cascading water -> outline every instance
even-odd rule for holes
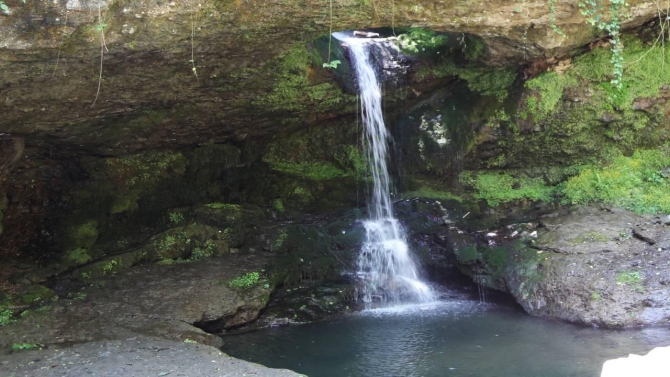
[[[366,304],[377,302],[387,306],[404,302],[426,302],[434,300],[432,290],[419,277],[416,266],[411,256],[404,230],[393,214],[390,192],[391,184],[387,165],[388,155],[388,144],[391,138],[383,120],[381,87],[373,67],[370,62],[368,49],[376,40],[347,37],[341,32],[333,35],[348,45],[358,84],[360,98],[362,119],[365,128],[363,142],[367,158],[367,162],[373,182],[371,194],[368,200],[369,219],[364,222],[366,237],[357,262],[358,272],[364,282],[362,287],[363,299]]]

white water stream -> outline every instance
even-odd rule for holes
[[[365,304],[378,303],[386,306],[409,302],[428,302],[434,300],[432,290],[420,278],[406,240],[406,233],[393,214],[390,191],[391,185],[388,169],[388,144],[392,140],[383,120],[381,86],[369,58],[369,48],[376,40],[349,37],[342,33],[333,33],[335,37],[348,45],[350,50],[352,63],[358,82],[362,119],[365,128],[363,143],[373,184],[368,202],[369,219],[364,222],[366,237],[357,262],[358,274],[363,280],[362,293]]]

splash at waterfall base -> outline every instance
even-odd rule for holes
[[[374,301],[392,305],[407,301],[416,302],[428,302],[434,299],[431,290],[419,277],[418,271],[407,244],[404,230],[394,217],[391,199],[392,181],[389,172],[389,146],[391,136],[385,125],[382,107],[382,96],[381,83],[376,72],[381,67],[374,67],[369,50],[377,44],[377,39],[361,39],[347,36],[344,32],[332,34],[348,46],[352,63],[355,69],[364,131],[363,142],[369,174],[372,180],[368,202],[369,219],[363,223],[366,231],[362,249],[358,258],[358,274],[363,280],[362,294],[364,302],[368,305]],[[400,48],[390,43],[389,48],[397,52]],[[387,66],[387,60],[382,60],[376,64]]]

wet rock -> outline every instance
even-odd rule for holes
[[[653,245],[657,242],[648,232],[647,230],[641,227],[634,227],[633,230],[633,235],[637,238],[648,243],[648,244]]]
[[[0,328],[0,348],[9,347],[14,343],[30,343],[47,344],[90,341],[102,339],[124,339],[143,334],[179,341],[190,339],[204,344],[221,345],[221,339],[205,332],[194,325],[205,325],[222,329],[241,325],[254,320],[267,303],[274,285],[264,277],[262,271],[273,258],[266,256],[248,255],[233,255],[196,262],[170,265],[151,265],[138,267],[106,275],[101,278],[86,277],[90,282],[75,291],[70,290],[69,296],[22,314],[20,321]],[[258,273],[257,277],[244,284],[234,285],[231,281],[252,272]]]
[[[288,370],[272,369],[230,357],[213,347],[197,343],[192,338],[187,342],[176,342],[143,336],[138,336],[125,340],[100,341],[83,344],[77,344],[70,347],[62,346],[52,346],[45,349],[18,352],[3,356],[3,360],[0,364],[0,373],[4,376],[39,376],[52,377],[67,375],[79,376],[93,373],[98,376],[165,376],[174,375],[212,377],[224,375],[239,376],[282,377],[301,376]]]
[[[245,328],[245,330],[268,327],[307,323],[328,319],[359,309],[361,303],[356,300],[355,281],[347,278],[339,280],[328,281],[315,285],[302,285],[292,289],[286,288],[276,291],[266,309],[256,322]]]
[[[633,237],[631,231],[635,224],[643,223],[646,219],[624,210],[605,210],[589,207],[579,207],[566,212],[561,211],[538,218],[537,238],[513,235],[519,229],[518,225],[497,229],[493,245],[490,238],[480,239],[473,233],[469,242],[454,244],[453,251],[461,271],[482,281],[488,287],[511,293],[519,304],[530,314],[590,325],[608,327],[627,327],[665,325],[670,321],[670,273],[666,267],[670,262],[670,254],[660,245],[670,241],[670,230],[659,224],[646,224],[643,229],[636,227],[641,235]]]

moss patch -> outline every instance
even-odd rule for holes
[[[548,186],[544,180],[540,178],[534,178],[521,175],[513,176],[503,172],[478,172],[466,171],[460,174],[459,179],[461,182],[475,189],[474,197],[486,200],[489,205],[495,206],[501,203],[524,199],[536,201],[551,201],[555,193],[555,188]]]
[[[620,156],[614,159],[611,163],[604,166],[592,166],[586,167],[577,175],[568,179],[564,189],[565,200],[574,204],[580,204],[601,201],[632,210],[638,213],[670,213],[670,155],[667,150],[647,150],[635,152],[631,157]]]

